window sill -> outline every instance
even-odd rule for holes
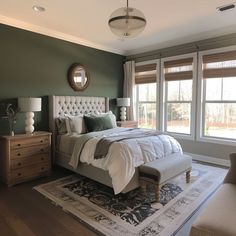
[[[169,132],[164,132],[164,134],[166,134],[178,139],[187,140],[194,140],[194,137],[190,135],[177,133]]]
[[[207,137],[200,137],[195,141],[210,143],[219,144],[231,146],[235,146],[236,144],[236,140],[226,139],[221,138]]]

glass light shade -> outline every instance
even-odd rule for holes
[[[111,30],[114,34],[120,37],[134,37],[136,36],[143,31],[146,25],[146,21],[145,17],[142,12],[137,9],[128,7],[129,8],[123,7],[122,7],[113,12],[111,15],[108,23]],[[128,13],[127,15],[127,11],[128,9]]]
[[[120,107],[129,107],[130,105],[130,98],[117,98],[117,106]]]
[[[18,98],[18,106],[21,112],[30,112],[41,111],[41,98],[24,97],[20,97],[22,98]]]

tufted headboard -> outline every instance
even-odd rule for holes
[[[55,118],[62,117],[66,114],[72,115],[81,114],[85,114],[93,112],[105,112],[109,111],[109,98],[107,97],[95,97],[75,96],[49,96],[49,128],[52,133],[52,142],[53,150],[55,150],[55,139],[56,133]]]

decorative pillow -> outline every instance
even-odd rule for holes
[[[116,116],[111,112],[113,111],[108,111],[110,112],[102,113],[97,112],[94,114],[92,114],[89,116],[100,117],[104,116],[109,115],[111,119],[113,128],[116,128],[117,127],[116,120]]]
[[[113,128],[113,126],[111,118],[109,114],[107,114],[103,116],[84,116],[84,120],[88,131],[91,132],[96,131],[100,131]]]
[[[66,134],[67,132],[66,122],[66,118],[56,118],[56,125],[58,133],[59,134]]]
[[[82,134],[87,132],[86,127],[84,121],[83,115],[79,115],[75,116],[65,115],[67,119],[66,120],[66,125],[68,133],[77,132],[75,133]]]

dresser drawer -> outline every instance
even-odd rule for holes
[[[29,147],[13,149],[11,152],[11,159],[16,159],[24,157],[28,157],[39,154],[48,153],[50,149],[50,148],[48,144],[44,145],[34,146]]]
[[[13,140],[10,142],[10,148],[13,149],[17,149],[21,148],[34,146],[37,145],[49,144],[49,136],[33,137],[32,135],[32,138],[19,139]]]
[[[29,167],[27,168],[21,168],[14,170],[11,171],[10,178],[11,182],[13,182],[15,183],[24,179],[28,179],[27,180],[41,175],[45,175],[45,173],[49,172],[50,168],[50,166],[47,161],[46,162],[34,165],[27,166]]]
[[[48,154],[37,154],[37,155],[25,158],[23,157],[15,159],[12,159],[10,163],[10,169],[12,170],[20,168],[25,167],[36,164],[40,164],[39,165],[43,163],[43,164],[47,163],[50,164],[50,158]]]

